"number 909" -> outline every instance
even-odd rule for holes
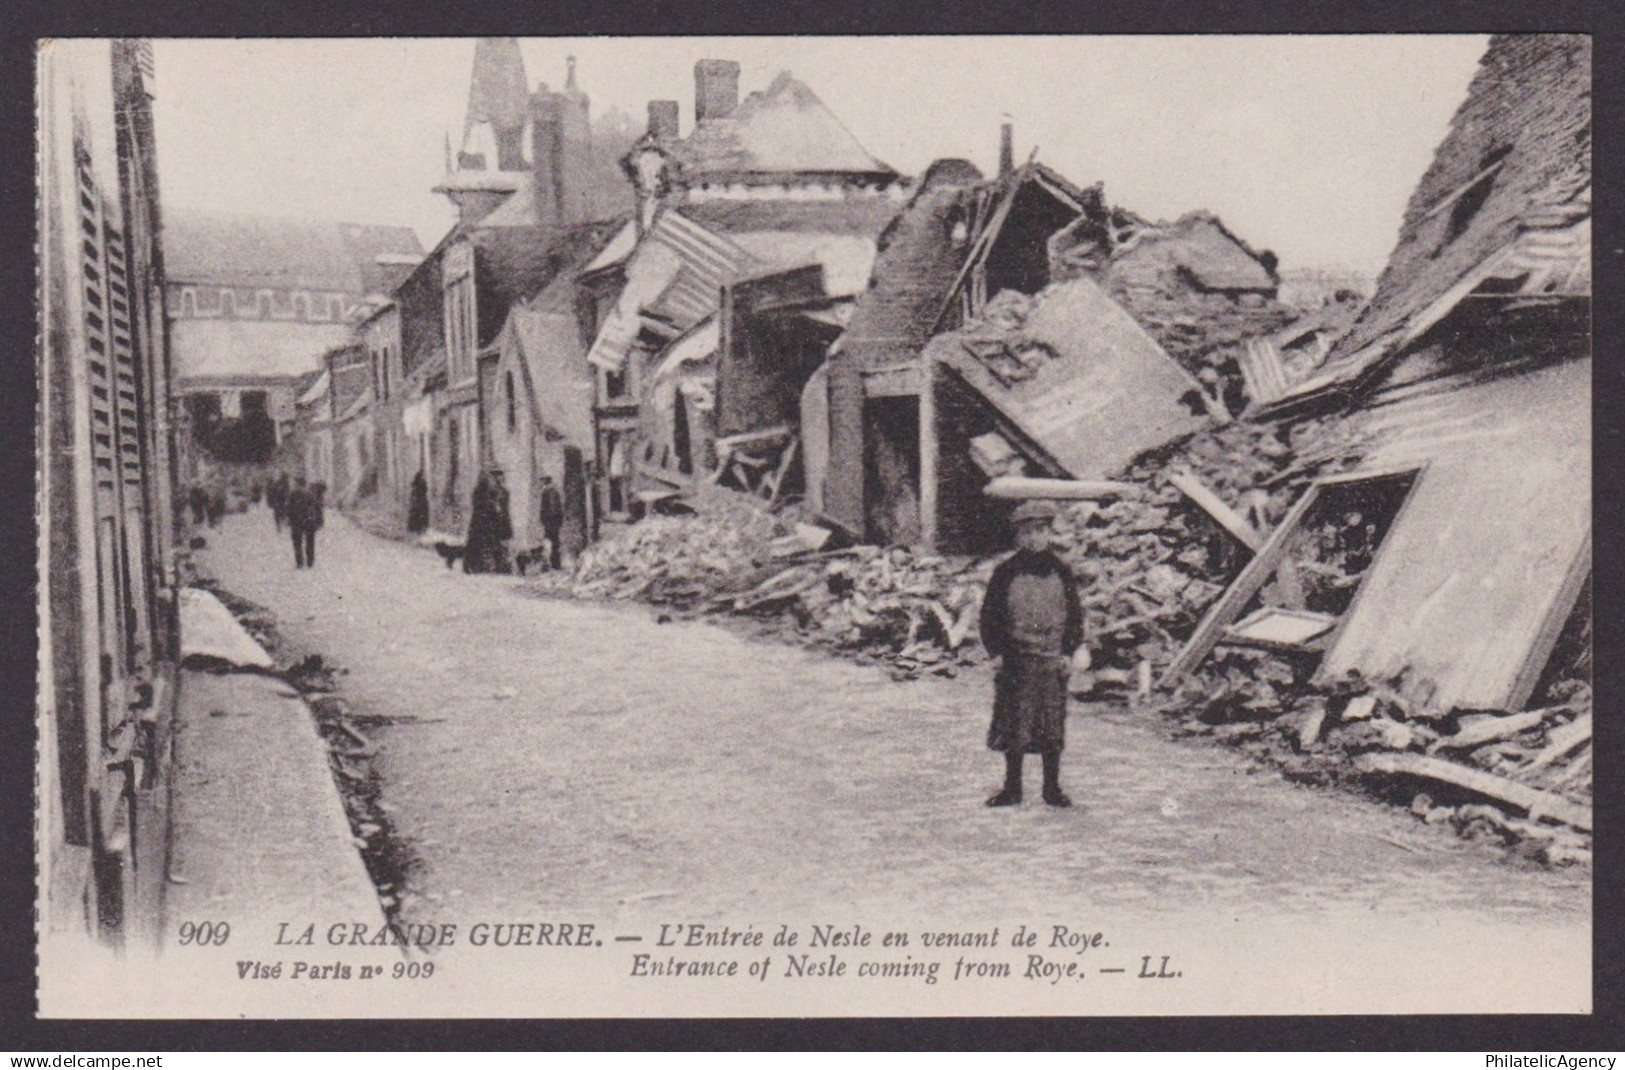
[[[178,932],[178,943],[183,946],[191,945],[198,946],[224,946],[228,941],[231,929],[229,923],[222,921],[218,922],[208,921],[196,923],[190,921],[181,923]]]

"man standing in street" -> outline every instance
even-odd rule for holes
[[[303,476],[296,476],[286,503],[286,512],[294,551],[296,570],[314,566],[315,532],[322,524],[322,505],[317,489],[307,486]]]
[[[1054,505],[1033,500],[1017,506],[1011,517],[1018,549],[993,571],[980,614],[980,638],[990,654],[1002,659],[996,676],[994,709],[987,746],[1006,755],[1004,788],[986,802],[993,807],[1017,805],[1023,800],[1023,756],[1038,753],[1043,763],[1043,800],[1051,806],[1068,807],[1072,802],[1059,785],[1060,756],[1063,749],[1070,659],[1082,642],[1082,612],[1075,579],[1065,564],[1049,547]]]
[[[539,496],[539,518],[548,544],[549,562],[552,569],[557,570],[561,568],[561,547],[560,543],[564,513],[562,497],[551,476],[545,474],[541,477]]]

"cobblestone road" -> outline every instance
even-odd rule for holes
[[[1317,911],[1568,917],[1583,926],[1589,906],[1588,873],[1539,871],[1383,806],[1289,783],[1212,744],[1170,740],[1128,713],[1095,707],[1073,711],[1065,778],[1077,808],[989,811],[980,802],[997,787],[1001,763],[983,747],[990,682],[985,673],[897,684],[880,671],[696,622],[659,624],[646,609],[569,603],[528,596],[520,579],[448,572],[434,554],[366,535],[334,512],[320,539],[318,568],[298,573],[263,509],[228,518],[204,558],[226,588],[274,610],[291,642],[346,667],[342,690],[358,712],[397,719],[378,731],[385,802],[414,859],[404,917],[430,921],[439,910],[616,913],[621,920],[679,909],[688,920],[908,914],[939,919],[1171,908],[1258,917]]]

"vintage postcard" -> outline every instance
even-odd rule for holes
[[[1591,38],[1515,36],[251,39],[55,39],[38,44],[38,1013],[45,1018],[594,1017],[1583,1013],[1592,1010]]]

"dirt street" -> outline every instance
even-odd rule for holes
[[[944,920],[1031,911],[1049,918],[1098,910],[1219,910],[1236,917],[1319,911],[1396,915],[1446,910],[1491,918],[1539,913],[1583,924],[1589,905],[1588,871],[1541,871],[1393,809],[1290,783],[1213,744],[1170,740],[1134,714],[1098,706],[1073,710],[1064,779],[1078,806],[1062,812],[1038,804],[1036,761],[1028,771],[1028,806],[993,812],[981,803],[998,785],[1003,764],[983,746],[991,684],[986,672],[909,683],[808,650],[759,642],[702,622],[659,623],[647,608],[577,604],[531,597],[518,577],[471,577],[445,568],[435,554],[367,535],[333,511],[319,540],[317,568],[295,572],[289,545],[259,508],[213,531],[203,560],[228,590],[274,609],[289,640],[348,669],[341,687],[357,712],[396,719],[377,731],[384,801],[413,859],[403,917],[429,921],[438,910],[618,913],[623,920],[660,908],[694,920],[909,913]]]

